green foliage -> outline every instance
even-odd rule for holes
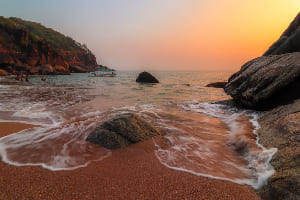
[[[35,43],[40,40],[40,38],[32,32],[30,32],[30,40],[34,42]]]
[[[8,29],[12,30],[17,28],[17,24],[10,20],[2,16],[0,16],[0,28],[5,28],[7,31]]]
[[[82,48],[80,44],[75,42],[73,39],[58,32],[50,28],[48,28],[38,23],[23,20],[19,18],[15,18],[13,17],[8,19],[18,26],[23,26],[28,29],[31,33],[30,36],[33,41],[35,41],[39,39],[44,39],[51,44],[51,45],[55,50],[60,51],[73,51],[82,50],[87,51],[83,48]]]

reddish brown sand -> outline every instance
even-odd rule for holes
[[[152,140],[134,145],[128,148],[113,151],[112,156],[101,161],[91,163],[89,166],[70,171],[59,171],[55,172],[44,169],[40,167],[19,167],[13,166],[0,162],[0,200],[21,200],[26,199],[30,200],[41,199],[86,200],[93,199],[97,200],[106,199],[189,199],[222,199],[253,200],[260,199],[256,194],[253,188],[249,186],[236,184],[231,182],[212,179],[193,175],[188,173],[172,170],[160,164],[154,153],[154,146]],[[21,129],[19,127],[28,128],[28,126],[23,124],[14,124],[0,123],[1,136]]]
[[[0,122],[0,137],[3,137],[12,133],[15,133],[20,131],[26,129],[30,128],[35,127],[34,125],[21,123],[9,122]]]

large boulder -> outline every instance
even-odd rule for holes
[[[277,55],[287,53],[295,52],[299,52],[300,50],[300,12],[286,30],[280,37],[264,54],[264,56],[269,55]]]
[[[156,136],[161,135],[159,131],[155,129],[152,125],[139,116],[135,114],[131,113],[126,113],[117,116],[111,120],[107,121],[102,124],[89,134],[86,140],[93,143],[97,144],[105,148],[110,149],[114,149],[126,147],[131,144],[132,144],[144,141]]]
[[[262,113],[259,119],[259,123],[261,127],[258,131],[260,143],[267,148],[277,148],[277,152],[272,158],[270,162],[274,168],[275,172],[264,187],[259,190],[261,197],[266,200],[293,200],[300,199],[300,147],[299,143],[300,139],[300,98],[291,104],[279,106],[269,111]]]
[[[293,53],[260,57],[250,61],[242,66],[241,70],[231,76],[224,89],[226,93],[232,96],[232,98],[249,108],[264,110],[269,109],[278,105],[289,103],[295,99],[300,98],[300,94],[299,90],[300,86],[300,52]]]
[[[159,83],[159,82],[154,76],[147,72],[141,72],[138,77],[137,76],[136,82],[145,83]]]

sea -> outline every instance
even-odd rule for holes
[[[100,147],[85,141],[87,135],[103,122],[123,113],[131,112],[140,115],[162,132],[165,136],[152,139],[154,147],[154,153],[161,164],[169,168],[201,176],[230,181],[240,184],[247,184],[257,189],[261,187],[274,172],[269,162],[276,149],[267,149],[259,144],[259,139],[256,132],[259,127],[257,119],[259,113],[251,110],[240,109],[217,103],[231,98],[224,93],[223,89],[206,87],[209,82],[226,81],[233,72],[195,71],[156,71],[150,72],[161,82],[157,84],[143,84],[134,82],[140,72],[136,71],[118,71],[116,77],[89,77],[86,73],[66,75],[45,76],[46,81],[41,81],[41,76],[30,77],[29,82],[18,81],[11,77],[0,77],[0,122],[18,122],[36,125],[37,126],[0,138],[0,156],[5,163],[17,166],[40,166],[52,171],[71,170],[86,166],[95,161],[105,162],[106,158],[113,156],[113,151]]]

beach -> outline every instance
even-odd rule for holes
[[[247,199],[260,199],[253,188],[247,185],[240,185],[232,182],[219,180],[196,176],[191,174],[170,169],[162,165],[155,156],[153,142],[150,140],[145,142],[136,144],[124,149],[114,150],[111,156],[101,161],[96,161],[85,167],[74,170],[60,171],[52,171],[44,169],[40,167],[28,166],[19,167],[10,165],[0,162],[0,199],[4,199],[8,200],[15,199],[83,199],[180,199]],[[7,134],[12,133],[19,127],[27,128],[29,126],[16,123],[12,126],[8,123],[0,123],[1,134]]]

